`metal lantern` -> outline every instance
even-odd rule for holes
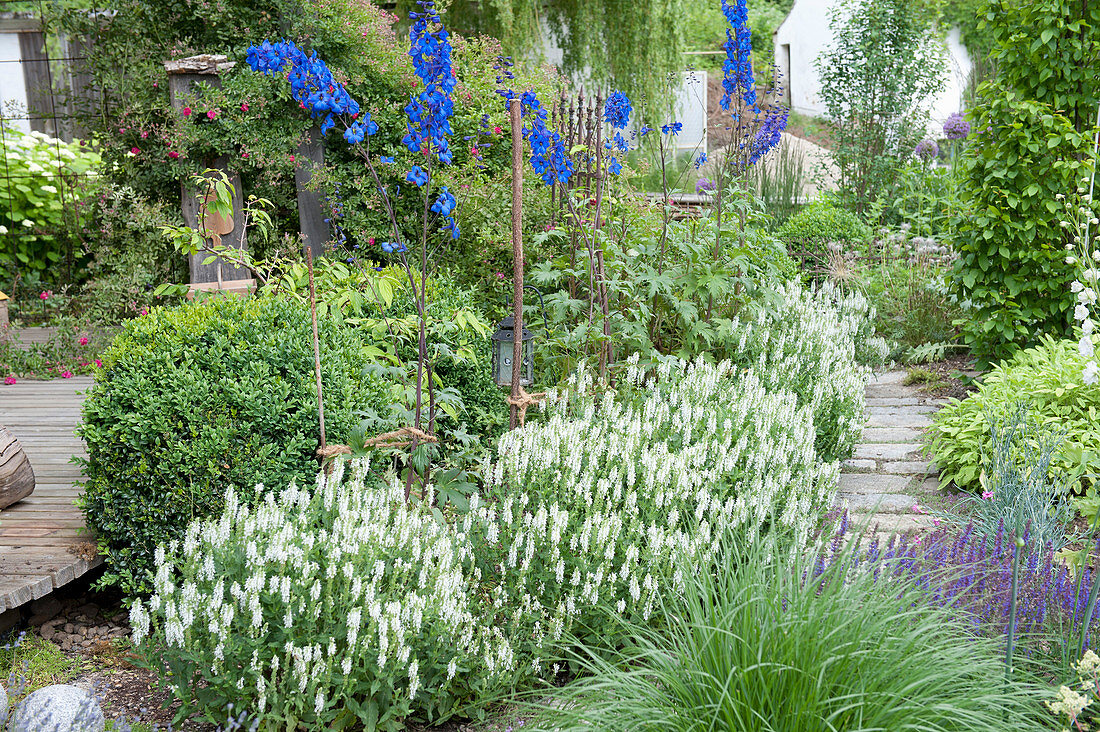
[[[512,383],[514,344],[514,316],[510,315],[501,320],[495,333],[491,336],[493,343],[492,365],[494,381],[500,386],[509,388]],[[522,363],[520,379],[520,386],[530,385],[533,381],[533,342],[534,336],[524,326],[521,333],[522,347]]]

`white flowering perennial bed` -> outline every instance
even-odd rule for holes
[[[190,525],[184,543],[159,553],[154,597],[132,605],[133,640],[164,661],[163,675],[183,703],[182,714],[199,711],[217,719],[230,702],[276,726],[335,729],[348,725],[385,730],[402,730],[406,719],[430,722],[479,712],[488,695],[556,675],[568,644],[602,642],[619,627],[612,615],[660,625],[660,593],[679,590],[681,560],[712,561],[726,533],[781,532],[798,551],[835,490],[838,460],[847,457],[861,430],[866,363],[882,356],[885,345],[869,331],[866,299],[791,285],[760,315],[727,324],[739,346],[737,363],[665,361],[649,373],[631,358],[614,391],[596,383],[584,368],[548,397],[542,420],[500,437],[481,494],[472,495],[469,512],[444,515],[427,499],[406,504],[400,483],[373,470],[370,459],[341,463],[311,491],[291,487],[248,507],[230,490],[222,516]]]
[[[799,546],[834,490],[837,465],[817,459],[814,411],[789,392],[769,392],[752,370],[724,364],[667,362],[650,378],[633,362],[615,392],[600,389],[583,369],[548,399],[546,420],[503,436],[483,494],[472,497],[469,512],[446,518],[427,501],[404,502],[402,485],[379,479],[366,459],[339,465],[311,491],[291,487],[248,508],[230,491],[222,517],[190,526],[185,541],[160,559],[153,598],[132,608],[135,641],[162,657],[185,712],[200,710],[215,718],[228,702],[262,716],[266,724],[328,728],[362,724],[369,729],[402,729],[406,717],[429,721],[475,712],[478,701],[494,690],[523,685],[536,675],[553,676],[566,643],[611,631],[606,609],[659,624],[653,613],[659,593],[676,589],[678,561],[686,554],[704,562],[716,553],[723,530],[783,531]]]

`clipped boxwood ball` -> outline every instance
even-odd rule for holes
[[[79,434],[87,442],[86,483],[81,502],[89,527],[95,530],[109,569],[100,584],[117,585],[132,595],[150,590],[156,545],[181,537],[190,520],[221,511],[224,492],[231,485],[251,496],[257,483],[273,488],[314,483],[319,466],[314,456],[319,440],[311,319],[308,307],[273,297],[245,298],[211,298],[171,308],[159,308],[127,324],[103,358],[103,364],[86,399]],[[363,374],[363,344],[354,332],[323,319],[319,323],[326,433],[329,444],[345,442],[362,409],[383,410],[385,388],[377,378]]]
[[[818,199],[805,206],[787,220],[776,233],[792,249],[802,248],[814,252],[823,252],[828,243],[837,242],[848,246],[869,241],[872,235],[870,228],[855,214],[826,199]]]

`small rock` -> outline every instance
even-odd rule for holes
[[[99,704],[89,692],[70,685],[53,685],[37,690],[25,698],[15,709],[11,717],[11,728],[21,730],[50,730],[58,732],[102,732],[105,728],[105,719]]]
[[[72,645],[71,636],[67,636],[61,641],[60,646],[63,651],[72,651]]]
[[[9,703],[7,694],[2,684],[0,684],[0,727],[2,729],[7,718],[8,714]]]
[[[31,616],[27,623],[31,626],[38,626],[56,617],[62,609],[62,603],[49,595],[32,602],[29,607]]]
[[[74,624],[71,622],[67,622],[63,627],[64,632],[71,635],[76,632]]]

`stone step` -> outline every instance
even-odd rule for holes
[[[838,490],[839,494],[849,494],[905,493],[912,489],[914,482],[911,477],[898,475],[885,475],[865,473],[857,474],[846,473],[839,476]]]
[[[919,405],[901,406],[867,406],[867,413],[873,415],[880,414],[900,414],[925,415],[934,414],[939,408],[934,404],[917,404]]]
[[[858,526],[867,525],[872,530],[880,532],[901,533],[914,530],[922,530],[934,528],[933,517],[911,512],[907,514],[865,514],[853,513],[850,518],[851,524]]]
[[[923,448],[921,444],[903,443],[881,443],[865,442],[856,445],[853,457],[857,459],[902,460],[912,457],[918,457]]]
[[[914,396],[898,397],[874,397],[868,396],[865,400],[866,406],[871,407],[899,407],[918,406],[929,403],[928,399],[921,397]]]
[[[876,515],[891,514],[903,514],[914,513],[913,508],[917,503],[917,499],[910,495],[898,493],[876,493],[872,494],[862,493],[849,494],[839,493],[837,499],[839,504],[853,514],[872,513]]]
[[[885,413],[870,412],[867,427],[876,428],[923,428],[931,426],[932,422],[928,414],[900,413],[893,412]]]
[[[877,443],[920,443],[924,433],[920,430],[906,427],[868,427],[863,430],[862,439],[868,442]]]
[[[868,386],[877,386],[881,385],[902,386],[908,375],[907,371],[901,370],[886,372],[872,376],[868,381]]]
[[[865,396],[868,400],[875,399],[902,399],[913,398],[917,392],[913,387],[890,384],[882,384],[871,382],[865,387]]]
[[[884,462],[879,465],[879,470],[884,473],[890,474],[907,475],[934,475],[939,473],[938,469],[935,465],[925,461],[897,461],[893,462]]]

